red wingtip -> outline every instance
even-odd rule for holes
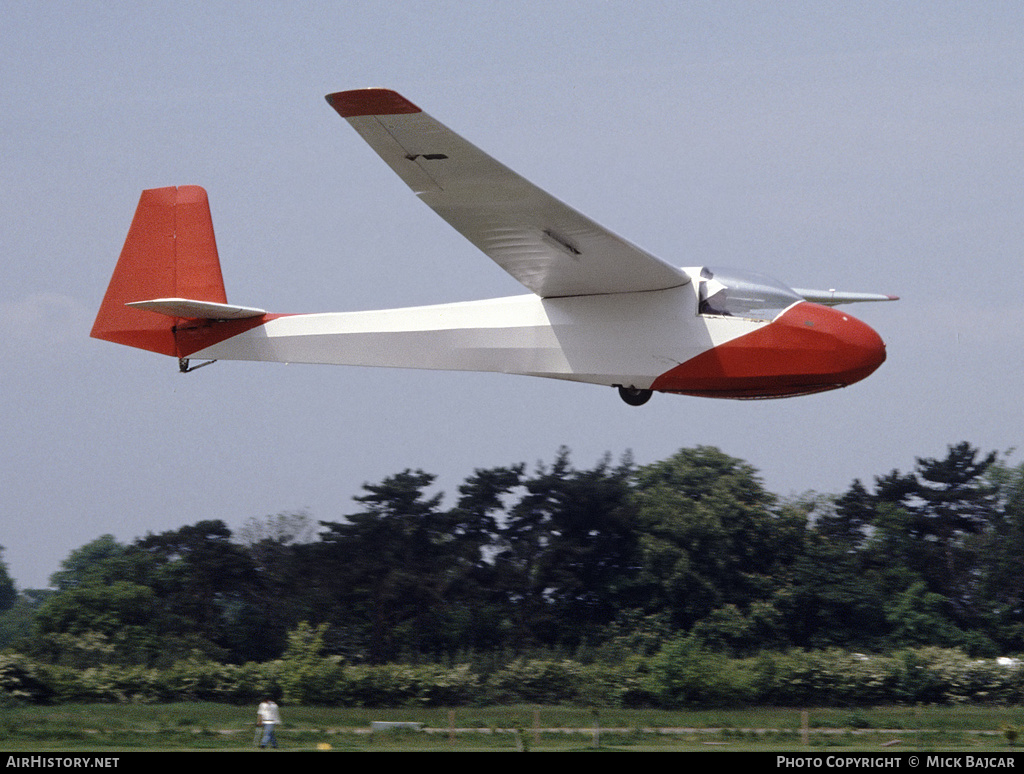
[[[328,103],[344,118],[359,116],[405,114],[423,112],[418,107],[395,91],[381,88],[368,88],[338,92],[325,96]]]

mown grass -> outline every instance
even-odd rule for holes
[[[677,711],[518,706],[502,707],[365,709],[361,708],[282,707],[285,723],[278,733],[282,750],[361,751],[507,751],[512,750],[595,751],[594,724],[600,725],[599,749],[629,751],[814,751],[1013,751],[1006,729],[1024,727],[1024,707],[898,707],[809,709],[805,738],[800,710],[771,708],[721,711]],[[205,703],[180,703],[164,705],[83,705],[7,707],[0,718],[0,751],[254,750],[254,708]],[[371,722],[382,720],[422,723],[426,731],[369,732]]]

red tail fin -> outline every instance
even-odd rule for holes
[[[143,191],[130,229],[91,333],[93,337],[173,356],[182,356],[175,339],[176,318],[145,310],[126,307],[127,303],[162,298],[181,298],[219,303],[227,303],[206,191],[199,186],[181,186]]]

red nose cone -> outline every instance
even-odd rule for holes
[[[787,335],[798,349],[803,349],[807,357],[805,365],[808,376],[835,377],[835,387],[847,386],[863,379],[876,370],[886,359],[885,345],[879,335],[868,325],[842,311],[810,303],[803,303],[790,310],[775,322],[788,331]],[[809,330],[814,333],[804,341],[802,334]]]
[[[885,344],[872,328],[848,314],[831,308],[805,302],[796,305],[774,321],[751,333],[718,346],[684,363],[659,377],[651,387],[656,390],[711,397],[760,398],[782,397],[823,391],[850,385],[868,376],[885,361]]]

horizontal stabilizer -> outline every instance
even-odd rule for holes
[[[845,292],[830,290],[814,290],[794,288],[795,292],[807,301],[827,306],[834,306],[847,303],[864,302],[894,301],[899,300],[899,296],[880,294]]]
[[[246,319],[256,317],[261,317],[267,314],[265,310],[249,307],[179,298],[163,298],[129,303],[125,306],[154,312],[168,316],[189,319],[214,320],[223,320]]]

